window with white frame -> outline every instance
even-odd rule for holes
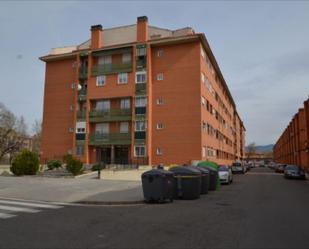
[[[109,123],[97,123],[95,126],[95,133],[98,134],[108,134],[109,132]]]
[[[137,157],[144,157],[146,154],[146,146],[144,145],[138,145],[134,146],[134,156]]]
[[[106,76],[104,75],[100,75],[96,77],[96,86],[104,86],[106,81]]]
[[[96,108],[94,109],[101,111],[106,111],[110,110],[110,100],[101,100],[96,102]]]
[[[147,98],[145,97],[136,97],[135,100],[135,107],[145,107],[147,103]]]
[[[164,128],[164,124],[162,123],[157,123],[156,128],[159,130]]]
[[[99,57],[98,62],[99,65],[111,65],[112,63],[112,58],[109,54],[109,56],[103,56]]]
[[[84,154],[84,145],[77,145],[76,148],[76,155],[79,156],[85,155]]]
[[[205,74],[203,73],[201,73],[201,79],[202,83],[205,83]]]
[[[144,71],[140,72],[136,72],[136,84],[145,83],[146,83],[146,72]]]
[[[202,157],[206,157],[207,149],[204,145],[202,148]]]
[[[205,58],[205,52],[203,48],[201,46],[201,54],[202,58]]]
[[[163,55],[163,49],[159,49],[157,52],[157,57],[162,57]]]
[[[121,99],[120,104],[120,108],[123,109],[130,109],[130,99]]]
[[[146,129],[146,122],[144,121],[136,121],[135,124],[135,131],[145,131]]]
[[[122,55],[122,61],[125,65],[126,64],[131,62],[131,53],[126,53]]]
[[[204,107],[206,105],[206,101],[205,97],[202,96],[201,98],[201,102]]]
[[[161,148],[156,148],[156,154],[158,155],[162,155],[163,153]]]
[[[72,133],[74,132],[74,128],[69,128],[69,132]]]
[[[120,133],[128,133],[129,131],[129,123],[127,122],[120,122]]]
[[[119,73],[118,76],[118,84],[127,84],[128,82],[128,73]]]
[[[163,105],[164,103],[163,98],[161,97],[157,98],[156,101],[157,105]]]
[[[162,81],[163,79],[163,73],[158,73],[157,75],[157,79],[158,81]]]

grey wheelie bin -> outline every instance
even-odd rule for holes
[[[172,172],[161,169],[154,169],[143,173],[141,177],[142,179],[142,185],[144,196],[145,202],[164,202],[168,199],[171,203],[173,200],[173,192],[174,184],[175,178],[174,180],[174,175]]]
[[[197,170],[201,171],[201,194],[206,194],[208,193],[210,177],[210,173],[208,169],[202,167],[190,166],[194,169],[198,169]]]
[[[201,167],[199,168],[204,168],[205,170],[205,168],[209,170],[209,190],[213,191],[217,189],[217,185],[218,177],[219,177],[218,175],[218,171],[210,167]]]
[[[196,199],[200,197],[201,189],[201,172],[198,170],[191,167],[180,166],[176,166],[171,168],[170,171],[174,173],[174,179],[175,177],[174,186],[174,198],[176,199],[180,199],[189,200]]]

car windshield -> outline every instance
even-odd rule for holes
[[[299,170],[298,166],[294,165],[288,165],[286,168],[286,170]]]
[[[228,171],[228,167],[226,166],[220,166],[219,169],[219,171]]]

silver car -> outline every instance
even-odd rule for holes
[[[218,170],[220,182],[223,183],[229,184],[233,182],[233,176],[232,172],[231,167],[225,165],[221,165]]]

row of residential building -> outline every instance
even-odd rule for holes
[[[47,55],[40,58],[46,65],[42,138],[42,161],[61,157],[67,153],[72,153],[86,163],[93,163],[102,160],[108,163],[126,163],[134,161],[152,165],[161,163],[168,164],[189,163],[193,160],[210,160],[225,164],[244,157],[245,135],[245,127],[237,111],[234,101],[204,34],[195,33],[193,29],[188,27],[176,30],[171,30],[148,25],[148,17],[137,17],[137,24],[106,29],[99,25],[92,26],[90,39],[76,46],[55,48]]]
[[[299,109],[276,143],[274,147],[274,157],[275,161],[279,163],[299,165],[309,173],[309,97],[304,103],[303,107]]]

